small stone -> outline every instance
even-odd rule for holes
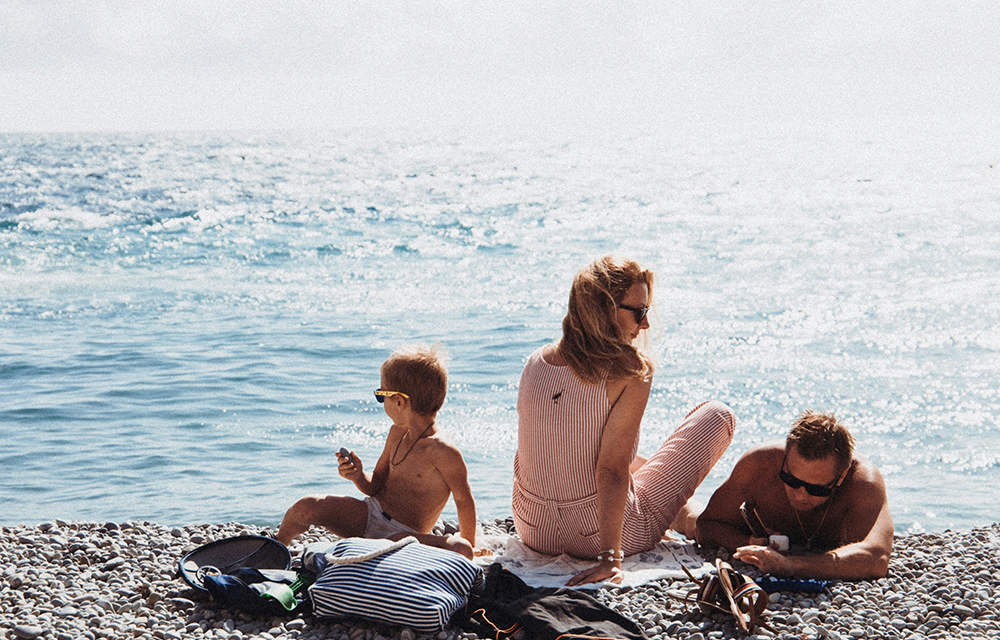
[[[40,627],[29,625],[16,625],[13,631],[15,636],[23,640],[31,640],[42,635],[43,631]]]
[[[298,618],[287,622],[284,625],[287,630],[300,630],[304,628],[306,623],[303,619]]]
[[[403,628],[400,634],[400,640],[415,640],[415,632],[410,628]]]
[[[953,612],[963,618],[973,617],[975,614],[974,610],[968,606],[958,604],[953,607]]]
[[[182,610],[186,611],[190,609],[194,608],[195,604],[193,601],[183,598],[178,597],[176,598],[170,598],[167,602],[176,608]]]
[[[170,532],[171,536],[178,538],[183,537],[184,533],[180,528],[173,528]]]

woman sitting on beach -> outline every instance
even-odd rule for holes
[[[653,274],[633,261],[608,256],[597,260],[575,275],[560,342],[537,349],[529,358],[521,377],[518,399],[519,433],[514,465],[512,508],[517,531],[525,544],[539,552],[555,556],[564,552],[580,558],[596,558],[599,564],[569,579],[568,585],[602,581],[620,582],[622,556],[651,550],[671,527],[693,539],[697,512],[686,503],[732,441],[735,417],[726,405],[713,401],[698,406],[648,460],[636,456],[641,421],[650,392],[653,370],[649,357],[634,346],[649,325],[647,316],[652,294]]]

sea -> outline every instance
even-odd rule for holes
[[[449,396],[437,419],[463,451],[480,519],[509,516],[519,377],[527,355],[559,337],[573,274],[588,262],[609,252],[632,257],[655,272],[650,347],[657,369],[642,426],[640,453],[652,452],[694,406],[710,398],[727,402],[738,416],[734,442],[695,496],[706,502],[747,448],[784,437],[792,420],[805,409],[833,412],[856,435],[858,451],[882,469],[898,533],[974,528],[1000,521],[1000,145],[975,127],[702,127],[694,123],[680,130],[500,131],[349,128],[317,131],[45,134],[0,134],[0,525],[66,521],[152,521],[167,525],[234,522],[275,527],[292,501],[307,493],[361,494],[337,474],[335,451],[347,446],[372,468],[391,423],[374,397],[380,365],[395,348],[439,343],[448,354]]]

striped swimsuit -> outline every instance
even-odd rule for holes
[[[517,531],[525,544],[539,552],[554,555],[564,553],[591,559],[601,552],[598,525],[596,470],[602,432],[611,410],[605,383],[587,384],[575,376],[569,366],[555,366],[544,361],[541,348],[530,356],[521,377],[518,398],[519,432],[514,464],[512,508]],[[734,416],[727,406],[717,401],[700,404],[632,477],[625,506],[621,550],[627,555],[649,550],[657,544],[678,513],[732,441]],[[632,458],[638,447],[638,435],[632,446]]]

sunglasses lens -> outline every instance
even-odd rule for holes
[[[827,497],[831,495],[834,487],[810,484],[803,481],[783,470],[779,470],[779,478],[788,486],[795,491],[803,486],[808,494],[815,497]]]
[[[648,312],[649,308],[647,306],[642,308],[638,309],[634,312],[637,324],[641,324]]]

